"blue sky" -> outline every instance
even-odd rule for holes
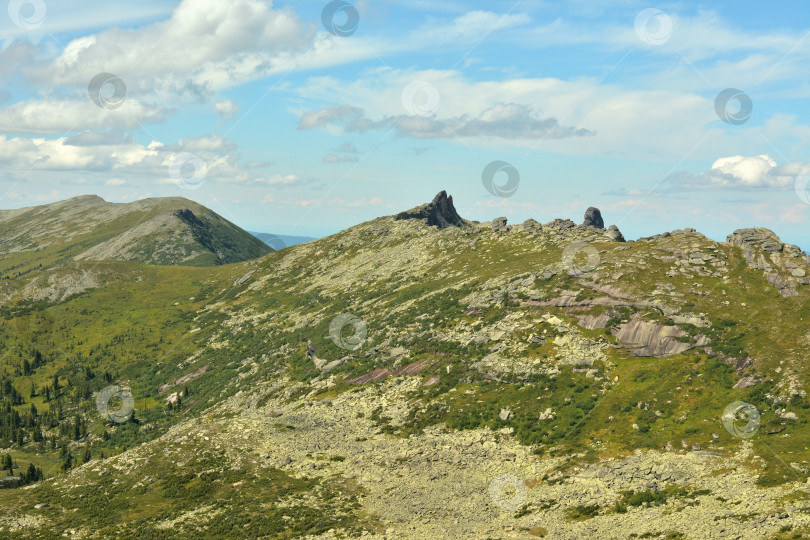
[[[442,2],[368,0],[345,4],[332,20],[340,27],[354,9],[359,20],[356,31],[337,36],[323,25],[324,1],[202,0],[128,2],[13,0],[0,22],[0,208],[16,208],[93,192],[114,203],[164,195],[194,198],[247,229],[294,235],[322,235],[428,201],[443,188],[453,195],[461,216],[484,221],[504,214],[512,222],[568,217],[580,221],[587,206],[596,206],[630,238],[691,226],[720,241],[737,227],[771,227],[785,240],[810,249],[810,106],[810,6],[797,2],[678,2],[655,4],[625,0]],[[495,175],[491,194],[482,182],[482,170],[496,159],[512,165],[521,179],[512,196],[498,195],[507,175]],[[716,98],[728,88],[737,96],[718,108]]]

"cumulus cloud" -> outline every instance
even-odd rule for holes
[[[698,174],[678,173],[669,177],[668,182],[676,188],[687,189],[773,189],[780,190],[793,189],[797,176],[804,175],[810,175],[810,164],[798,162],[792,162],[781,166],[770,156],[766,154],[748,157],[738,155],[719,158],[714,162],[709,170]]]
[[[78,38],[68,43],[56,60],[39,75],[44,79],[50,79],[51,84],[84,85],[98,72],[110,72],[122,77],[131,88],[184,90],[193,94],[204,93],[252,78],[265,75],[285,66],[291,55],[305,51],[313,45],[314,30],[305,26],[291,8],[274,9],[268,3],[258,0],[235,0],[227,2],[216,0],[183,0],[168,19],[134,29],[111,28],[95,34]]]
[[[148,105],[135,100],[126,100],[120,108],[112,110],[98,107],[88,99],[84,99],[50,99],[21,101],[0,109],[0,131],[12,133],[46,134],[67,133],[90,129],[105,128],[133,129],[145,123],[162,123],[173,112],[165,107]]]
[[[240,110],[239,106],[236,103],[229,99],[221,101],[214,104],[214,109],[217,114],[223,118],[228,120],[232,120],[239,114]]]
[[[398,135],[421,139],[446,139],[460,137],[493,137],[507,139],[556,139],[594,135],[592,131],[581,128],[561,126],[556,118],[542,118],[537,116],[529,106],[513,103],[500,103],[486,109],[475,116],[462,115],[457,117],[443,118],[404,115],[389,116],[378,120],[373,120],[367,117],[363,108],[347,105],[306,112],[300,117],[298,127],[305,130],[332,125],[341,125],[346,133],[362,133],[373,130],[390,129],[396,131]]]
[[[261,170],[270,164],[243,163],[231,142],[222,138],[211,136],[182,139],[176,143],[168,145],[156,140],[144,146],[128,137],[102,132],[53,139],[0,136],[0,170],[53,173],[59,178],[66,171],[111,175],[114,179],[104,182],[110,186],[122,185],[129,179],[141,182],[145,178],[158,185],[176,184],[179,179],[172,177],[172,170],[178,158],[190,155],[203,161],[207,171],[206,178],[218,183],[249,185],[292,186],[309,182],[295,175],[267,174]]]

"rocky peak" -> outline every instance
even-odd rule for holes
[[[744,252],[753,249],[759,249],[769,253],[780,252],[783,248],[780,238],[772,231],[765,228],[746,228],[736,230],[731,234],[727,236],[727,242],[733,245],[743,248]]]
[[[764,228],[747,228],[737,230],[728,236],[726,241],[730,244],[741,248],[749,267],[762,270],[765,274],[767,281],[776,287],[783,296],[795,296],[797,285],[810,285],[810,277],[807,277],[809,259],[801,249],[794,245],[782,243],[779,237],[771,230]]]
[[[590,226],[594,227],[598,229],[604,229],[604,222],[599,209],[594,207],[589,207],[586,211],[584,217],[583,226]]]
[[[431,202],[400,213],[395,216],[395,220],[416,219],[425,220],[428,225],[440,228],[447,228],[451,226],[464,226],[467,222],[459,216],[454,206],[452,196],[448,196],[446,191],[442,190],[434,198]]]

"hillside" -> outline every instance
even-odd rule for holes
[[[40,268],[50,268],[71,261],[121,260],[163,265],[209,266],[241,261],[260,256],[272,251],[248,233],[203,206],[183,198],[146,199],[124,204],[110,203],[92,194],[50,204],[13,210],[0,210],[0,278],[14,279]]]
[[[210,268],[186,268],[104,260],[94,264],[133,278],[112,280],[58,302],[9,303],[0,330],[6,411],[0,418],[0,455],[8,451],[19,469],[41,466],[47,479],[22,488],[0,489],[0,533],[24,537],[175,537],[179,536],[301,538],[614,538],[782,538],[810,533],[808,402],[807,398],[810,297],[807,256],[766,229],[740,229],[719,243],[687,228],[629,242],[592,207],[579,226],[569,219],[511,225],[504,217],[480,224],[458,216],[451,197],[442,191],[430,203],[252,260]],[[97,403],[112,385],[134,401],[111,400],[126,416],[112,420]],[[101,234],[88,226],[83,235]]]

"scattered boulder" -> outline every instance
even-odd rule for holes
[[[453,226],[461,227],[467,224],[465,220],[459,216],[454,206],[452,198],[443,190],[437,194],[431,202],[400,213],[395,216],[396,220],[416,219],[423,220],[430,226],[435,226],[439,228],[447,228]]]
[[[544,227],[560,230],[564,230],[573,228],[577,225],[569,219],[556,218],[556,219],[544,225]]]
[[[502,421],[506,421],[509,420],[512,414],[510,410],[508,409],[501,409],[500,414],[499,412],[499,417]]]
[[[521,223],[521,227],[525,230],[531,232],[538,232],[542,229],[542,225],[534,219],[530,218]]]
[[[594,227],[598,229],[604,229],[604,222],[599,209],[594,207],[589,207],[586,211],[584,217],[583,226],[589,226]]]
[[[605,234],[609,237],[614,241],[619,242],[624,242],[626,241],[622,234],[616,225],[610,225]]]
[[[507,231],[507,217],[498,217],[492,220],[492,231]]]
[[[553,409],[549,408],[546,408],[544,412],[539,415],[539,420],[543,421],[552,420],[556,417],[556,413],[551,410]]]

